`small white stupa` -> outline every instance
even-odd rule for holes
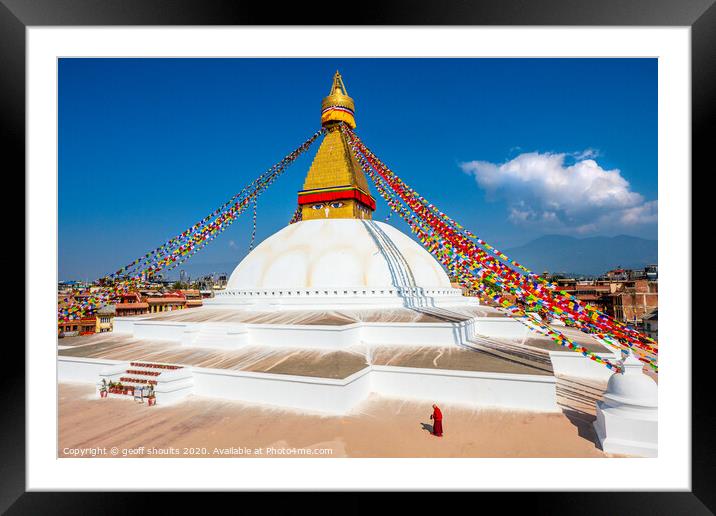
[[[658,427],[658,391],[656,382],[643,372],[643,365],[631,352],[622,363],[624,372],[612,374],[602,401],[597,402],[596,419],[594,426],[603,450],[609,453],[653,457],[657,457]]]

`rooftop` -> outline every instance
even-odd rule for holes
[[[118,303],[115,305],[116,309],[139,309],[148,308],[148,303],[142,302],[138,302],[134,303]]]
[[[116,309],[115,305],[104,305],[95,313],[98,315],[113,315],[116,313]]]

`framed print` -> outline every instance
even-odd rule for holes
[[[154,2],[130,5],[3,1],[3,112],[16,174],[24,169],[26,180],[26,347],[7,346],[3,499],[10,513],[72,513],[76,503],[100,512],[125,512],[140,503],[138,491],[528,491],[557,512],[613,513],[615,506],[638,512],[708,514],[713,508],[713,449],[705,367],[691,344],[691,184],[708,148],[706,130],[713,113],[715,9],[710,1],[676,4],[546,2],[539,6],[460,6],[436,13],[424,4],[405,11],[387,3],[379,14],[352,7],[352,25],[336,26],[327,13],[292,6],[275,14],[247,5]],[[121,496],[85,496],[88,491],[125,491]]]

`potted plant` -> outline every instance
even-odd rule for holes
[[[153,386],[152,384],[149,384],[149,392],[147,396],[148,400],[148,406],[152,406],[156,404],[156,398]]]

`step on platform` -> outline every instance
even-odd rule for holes
[[[194,391],[193,373],[190,368],[178,365],[146,362],[128,362],[104,368],[100,373],[97,385],[97,391],[98,397],[103,378],[108,383],[122,383],[122,392],[116,391],[108,392],[107,397],[134,399],[135,392],[142,387],[153,386],[157,405],[167,405],[178,401]]]

